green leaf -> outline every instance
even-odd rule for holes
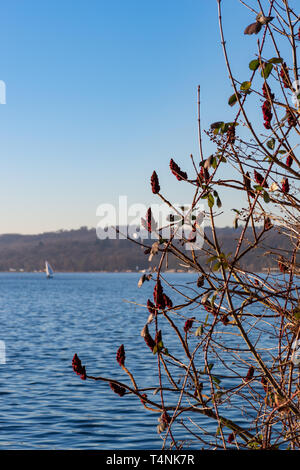
[[[215,122],[210,125],[211,129],[220,129],[220,128],[224,122],[222,121],[217,121],[219,122]]]
[[[212,379],[215,384],[219,385],[221,381],[220,379],[214,376],[212,376]]]
[[[264,77],[266,79],[268,78],[273,68],[273,67],[272,63],[268,62],[270,63],[266,63],[263,68],[261,73],[262,77]]]
[[[221,262],[219,260],[213,267],[212,269],[214,272],[219,270],[221,266]]]
[[[219,197],[217,197],[216,204],[217,202],[217,207],[220,208],[222,207],[222,203]]]
[[[245,81],[241,84],[240,89],[242,91],[248,91],[250,89],[251,85],[251,81]]]
[[[268,193],[265,191],[263,193],[263,198],[265,202],[265,203],[269,203],[270,202],[270,198]]]
[[[222,134],[226,133],[228,129],[228,123],[223,122],[220,128]]]
[[[228,103],[231,107],[232,106],[237,102],[238,98],[241,98],[241,95],[238,93],[236,94],[231,95],[231,96],[228,101]]]
[[[215,202],[213,195],[210,193],[208,196],[208,205],[211,209],[214,205],[214,201]]]
[[[164,346],[163,347],[163,342],[161,341],[153,347],[153,354],[156,354],[157,352],[162,350]]]
[[[259,60],[257,59],[252,60],[249,64],[249,66],[250,70],[255,71],[258,69],[259,65]]]
[[[284,61],[282,60],[284,59],[275,57],[268,60],[270,61],[267,62],[274,64],[282,63]]]
[[[197,329],[195,333],[195,337],[196,335],[197,337],[202,335],[203,333],[203,327],[201,324]]]
[[[267,147],[272,150],[274,149],[275,145],[275,140],[276,139],[272,138],[268,141],[267,142]]]

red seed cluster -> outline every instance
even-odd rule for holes
[[[227,325],[229,323],[229,319],[227,314],[223,314],[221,317],[221,320],[224,325]]]
[[[164,411],[161,416],[161,421],[165,423],[165,424],[169,424],[171,422],[171,418],[166,411]]]
[[[184,332],[187,333],[189,332],[193,325],[194,319],[195,318],[189,318],[191,319],[187,319],[184,326]]]
[[[287,109],[286,118],[287,116],[287,121],[290,127],[296,127],[297,124],[297,120],[295,116],[291,110]]]
[[[118,363],[121,367],[125,365],[125,351],[123,343],[119,348],[117,352],[116,359]]]
[[[255,195],[251,188],[251,182],[249,172],[245,172],[247,173],[244,176],[244,184],[245,188],[250,196],[254,198],[255,196]]]
[[[199,174],[198,172],[197,184],[199,185],[208,181],[210,176],[208,170],[202,166],[201,167]]]
[[[283,258],[281,256],[278,261],[278,267],[281,272],[284,273],[288,271],[288,267],[285,262]]]
[[[229,444],[233,442],[234,438],[234,433],[230,433],[232,434],[229,434],[228,438],[228,442]]]
[[[153,173],[151,177],[151,186],[153,194],[158,194],[160,190],[160,187],[158,177],[155,171],[153,171]]]
[[[124,396],[126,391],[124,387],[119,386],[119,385],[112,382],[109,382],[109,384],[112,390],[121,397]]]
[[[245,380],[246,382],[250,381],[253,377],[254,373],[254,368],[255,367],[251,366],[248,371],[247,376],[246,374]]]
[[[147,307],[150,314],[155,314],[156,310],[154,305],[149,298],[147,302]]]
[[[286,164],[290,169],[291,165],[292,167],[293,159],[291,155],[288,155],[286,160]]]
[[[146,402],[147,398],[147,394],[145,393],[140,395],[142,396],[141,397],[143,398],[140,399],[142,404],[144,405]]]
[[[283,62],[281,67],[280,76],[281,76],[284,88],[290,88],[290,80],[289,76],[288,69],[285,62]]]
[[[258,185],[268,188],[268,186],[267,182],[264,182],[263,184],[264,178],[260,173],[258,173],[255,169],[254,171],[254,178]]]
[[[266,231],[271,229],[273,226],[269,217],[265,217],[264,222],[264,228]]]
[[[170,162],[170,168],[172,172],[176,177],[178,181],[185,180],[188,178],[187,173],[182,171],[181,170],[179,166],[175,163],[173,159],[171,159]]]
[[[77,375],[80,375],[80,377],[82,380],[86,380],[86,373],[85,366],[82,366],[82,365],[81,361],[77,355],[78,354],[75,354],[72,360],[72,364],[73,370]]]
[[[143,330],[143,336],[146,343],[149,348],[153,351],[155,344],[155,342],[151,336],[149,332],[148,326],[146,324]]]
[[[151,233],[152,229],[152,213],[151,208],[149,208],[146,214],[146,226],[149,233]]]
[[[163,310],[166,306],[166,304],[162,286],[160,280],[158,279],[155,286],[153,294],[154,301],[157,308]]]
[[[281,188],[284,194],[290,193],[289,192],[289,183],[287,178],[284,178],[283,183],[282,181],[282,186]]]
[[[263,376],[261,380],[261,383],[265,392],[267,393],[268,389],[268,383],[267,379]]]
[[[263,94],[264,97],[269,100],[274,100],[274,96],[275,96],[271,91],[271,90],[268,84],[266,83],[264,83],[262,88]]]
[[[269,100],[265,100],[265,101],[262,107],[264,123],[264,127],[267,129],[271,129],[271,122],[272,118],[271,103]]]
[[[233,145],[234,145],[236,137],[236,134],[235,125],[231,125],[228,129],[227,134],[227,142]]]
[[[171,299],[165,294],[163,294],[164,299],[165,303],[165,305],[167,308],[171,308],[173,307],[173,303]]]

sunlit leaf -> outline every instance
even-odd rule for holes
[[[259,60],[257,59],[252,60],[249,64],[249,66],[250,70],[254,71],[258,69],[259,65]]]

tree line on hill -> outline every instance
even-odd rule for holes
[[[0,271],[18,270],[31,271],[44,270],[44,263],[47,258],[56,271],[67,272],[120,271],[148,269],[151,264],[149,260],[149,254],[145,253],[145,249],[129,240],[123,239],[109,239],[101,240],[97,238],[96,230],[83,227],[77,230],[63,230],[33,235],[8,234],[0,235]],[[274,254],[274,247],[278,253],[285,253],[290,251],[289,238],[280,234],[274,228],[264,235],[264,242],[255,252],[251,251],[243,259],[242,268],[258,272],[270,268],[276,268],[278,256]],[[218,229],[222,251],[226,254],[234,251],[236,241],[240,234],[241,228],[235,229],[227,227]],[[168,261],[168,269],[185,269],[170,255]],[[247,238],[249,243],[253,242],[252,232],[248,229]],[[151,247],[153,241],[144,241],[145,245]],[[200,262],[202,257],[208,258],[207,254],[200,252]],[[210,228],[206,228],[205,233],[210,237]],[[273,253],[267,253],[271,246]]]

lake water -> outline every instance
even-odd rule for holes
[[[120,397],[112,392],[108,384],[101,382],[83,381],[73,372],[71,363],[74,353],[78,354],[89,375],[111,377],[128,382],[128,377],[117,364],[115,358],[118,347],[123,343],[126,351],[126,365],[134,373],[137,383],[146,387],[157,383],[156,372],[157,359],[146,345],[140,333],[148,317],[147,310],[124,300],[145,304],[148,297],[152,298],[153,283],[146,282],[140,290],[136,286],[141,275],[137,273],[94,273],[58,274],[50,281],[41,273],[0,273],[0,340],[5,341],[6,351],[6,363],[0,365],[0,449],[161,449],[162,441],[156,430],[158,414],[145,410],[139,400],[131,396]],[[175,279],[178,284],[197,279],[193,274],[169,274],[169,279]],[[192,442],[190,448],[199,448],[199,444]],[[180,438],[186,439],[182,430]],[[167,347],[172,346],[171,337]],[[216,430],[215,422],[212,431]]]

